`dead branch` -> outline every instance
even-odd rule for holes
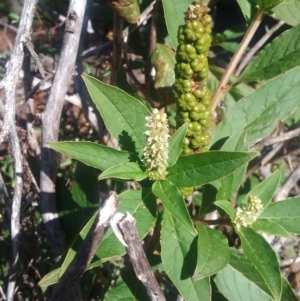
[[[41,191],[40,204],[40,208],[43,220],[54,255],[57,259],[61,256],[65,249],[64,238],[59,222],[56,208],[55,189],[55,181],[58,162],[56,153],[47,146],[47,143],[51,141],[57,141],[60,122],[60,118],[65,95],[69,84],[74,73],[76,59],[79,41],[86,4],[86,0],[71,0],[65,26],[65,32],[61,54],[59,63],[52,87],[49,95],[48,102],[42,117],[43,136],[42,141],[41,169],[40,173],[41,177],[40,187]]]
[[[121,243],[126,247],[127,251],[132,263],[135,273],[137,277],[142,283],[145,287],[148,295],[151,301],[164,301],[166,300],[154,275],[152,271],[149,263],[147,259],[135,225],[135,219],[128,213],[125,215],[121,213],[116,213],[111,221],[111,226],[116,236]]]
[[[0,144],[8,136],[12,148],[12,152],[14,160],[15,182],[15,187],[11,211],[11,228],[12,250],[12,262],[10,268],[8,285],[7,290],[6,300],[10,301],[14,299],[14,295],[16,283],[16,278],[19,255],[20,218],[20,210],[23,185],[23,158],[19,140],[15,123],[15,94],[20,72],[24,57],[23,43],[29,37],[36,5],[36,1],[25,0],[24,5],[16,38],[12,53],[7,67],[5,76],[0,85],[0,89],[4,89],[4,101],[5,105],[4,110],[4,115],[3,126],[0,135]]]
[[[109,224],[110,219],[114,216],[118,205],[118,200],[116,192],[111,192],[110,197],[106,200],[104,205],[99,211],[96,219],[87,236],[83,242],[69,266],[58,282],[55,286],[53,292],[49,301],[61,301],[65,300],[68,295],[70,291],[78,281],[85,271],[87,267],[93,258],[96,251],[103,238]]]

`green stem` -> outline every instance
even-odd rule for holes
[[[245,35],[238,48],[231,60],[222,78],[221,79],[217,89],[212,98],[211,111],[214,112],[223,94],[225,94],[227,91],[226,87],[228,83],[230,78],[233,73],[250,42],[261,22],[264,16],[264,12],[263,10],[259,10],[256,15],[254,19],[245,34]]]

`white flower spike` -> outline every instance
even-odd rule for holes
[[[239,230],[241,226],[246,227],[250,225],[255,222],[262,212],[263,210],[263,205],[260,199],[256,196],[254,196],[250,195],[249,198],[248,203],[240,206],[239,208],[238,206],[235,216],[234,222]]]
[[[158,109],[153,109],[152,115],[146,118],[146,125],[149,129],[145,133],[147,140],[147,145],[144,149],[144,155],[143,162],[148,170],[148,177],[152,180],[161,180],[166,178],[167,172],[166,170],[168,166],[167,160],[168,158],[168,147],[169,129],[167,119],[167,115],[158,111]]]

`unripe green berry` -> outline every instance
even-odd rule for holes
[[[205,95],[201,100],[201,101],[204,105],[209,106],[211,102],[211,96],[209,95]]]
[[[187,111],[180,111],[179,115],[180,115],[181,118],[188,118],[189,116],[189,112]]]
[[[197,112],[204,112],[206,111],[206,107],[205,105],[201,103],[197,103],[193,108],[192,111]]]
[[[201,113],[201,119],[208,119],[206,120],[210,119],[210,118],[212,115],[210,110],[208,109],[204,111]]]
[[[201,22],[194,20],[187,22],[183,31],[185,35],[186,38],[191,41],[195,41],[199,39],[205,32],[206,31],[205,28]]]
[[[184,79],[190,79],[194,73],[189,63],[177,63],[175,66],[175,71],[177,74],[179,76]]]
[[[196,121],[193,121],[191,124],[191,130],[193,131],[194,135],[198,133],[201,133],[202,129],[201,125]]]
[[[194,46],[190,44],[185,44],[183,45],[179,45],[177,51],[177,57],[178,55],[177,61],[185,61],[189,62],[198,57],[197,56],[196,50]]]
[[[181,154],[182,156],[186,156],[191,154],[191,150],[188,148],[184,148],[186,149],[182,149]]]
[[[182,155],[186,155],[200,151],[207,150],[210,141],[210,137],[206,129],[209,127],[211,114],[209,109],[211,100],[210,90],[205,85],[208,74],[208,60],[207,58],[211,41],[210,33],[212,20],[208,13],[210,9],[204,3],[196,3],[189,6],[189,10],[186,16],[186,24],[180,27],[178,31],[178,41],[179,45],[177,49],[176,59],[177,63],[175,69],[176,80],[173,86],[174,94],[177,99],[177,114],[176,118],[179,126],[183,123],[187,123],[188,127],[186,137],[183,142],[182,147]]]
[[[182,187],[184,188],[179,188],[181,193],[184,197],[187,197],[193,194],[194,190],[194,187]]]
[[[196,90],[193,92],[193,94],[197,99],[200,99],[206,96],[208,88],[205,86],[201,86],[203,87],[200,87]],[[209,96],[210,98],[210,95]]]
[[[177,39],[178,37],[178,43],[180,44],[184,44],[185,42],[185,36],[183,30],[184,30],[184,26],[183,25],[179,27],[178,32]]]
[[[194,72],[198,72],[200,71],[201,73],[201,70],[205,69],[207,64],[206,63],[201,61],[197,58],[195,58],[190,64],[191,67]]]
[[[210,15],[205,15],[204,17],[203,15],[202,22],[204,25],[204,26],[208,27],[207,26],[211,25],[212,21],[212,19]]]
[[[198,121],[201,117],[201,113],[199,112],[191,111],[190,114],[190,119],[194,121]]]
[[[183,148],[189,147],[188,146],[190,143],[190,139],[189,139],[186,137],[185,137],[182,143]]]
[[[192,121],[191,119],[187,117],[188,118],[182,118],[182,123],[188,123]]]
[[[192,80],[188,79],[177,78],[175,82],[173,86],[173,87],[176,91],[180,93],[184,93],[189,92],[192,88],[194,84],[194,82]]]
[[[196,149],[200,147],[201,146],[199,142],[198,142],[196,138],[193,138],[191,141],[191,146]]]
[[[208,77],[208,68],[207,63],[205,66],[203,63],[202,68],[198,73],[197,71],[197,77],[198,81],[202,81],[204,79]]]
[[[210,124],[210,120],[206,119],[200,119],[199,122],[201,125],[202,126],[205,128],[209,128]]]
[[[188,92],[188,93],[183,94],[179,97],[178,101],[178,105],[181,109],[185,111],[190,110],[196,105],[196,99],[194,95],[192,93]]]
[[[211,39],[209,34],[205,33],[195,42],[195,48],[198,54],[203,54],[207,52],[209,48],[211,43]]]

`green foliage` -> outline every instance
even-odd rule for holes
[[[145,85],[154,89],[158,98],[154,99],[152,92],[144,99],[127,82],[125,68],[118,73],[117,82],[120,88],[109,85],[85,73],[82,78],[88,92],[103,120],[106,129],[118,144],[117,149],[92,142],[80,141],[48,142],[51,148],[77,161],[69,165],[67,171],[62,170],[57,181],[57,206],[60,220],[66,233],[65,240],[69,247],[66,253],[39,282],[44,289],[58,282],[85,241],[108,190],[116,190],[120,203],[116,211],[123,213],[130,213],[136,221],[136,227],[153,271],[167,299],[176,301],[179,293],[185,301],[296,301],[297,299],[287,281],[282,277],[277,255],[260,233],[264,232],[288,238],[292,237],[291,233],[300,234],[300,197],[288,198],[279,202],[271,202],[276,190],[284,179],[286,173],[278,170],[263,179],[257,175],[249,177],[248,163],[261,157],[265,152],[253,152],[249,148],[272,133],[280,121],[285,121],[299,106],[300,84],[299,17],[288,9],[292,7],[298,8],[298,1],[260,0],[237,0],[238,7],[249,26],[258,11],[272,15],[281,20],[289,19],[293,26],[264,47],[237,79],[234,75],[222,89],[230,91],[223,96],[224,106],[211,113],[211,95],[216,89],[224,72],[214,60],[208,69],[208,58],[212,20],[205,5],[203,21],[193,20],[193,16],[184,14],[193,0],[162,0],[165,23],[168,30],[168,37],[160,38],[153,53],[148,55],[157,73],[152,82]],[[101,280],[101,296],[96,300],[148,300],[147,292],[132,270],[128,270],[128,260],[122,258],[127,252],[109,225],[108,229],[87,269],[95,272],[86,275],[85,296],[92,290],[95,277]],[[227,55],[238,46],[237,40],[228,44],[226,39],[236,39],[245,33],[238,29],[224,29],[220,35],[213,33],[215,44],[228,50]],[[123,0],[112,3],[124,6],[116,9],[128,22],[135,23],[139,17],[139,6],[136,0]],[[237,223],[238,212],[254,197],[258,205],[263,208],[251,223]],[[3,173],[12,181],[13,177],[11,160],[8,167],[4,160],[1,164]],[[166,146],[162,146],[161,136],[164,121],[165,127]],[[165,173],[159,174],[160,162],[166,163]],[[296,117],[287,123],[291,128],[298,121]],[[150,176],[151,166],[156,161],[154,176]],[[175,93],[176,103],[169,93],[172,86]],[[217,214],[217,219],[211,220],[207,213]],[[167,116],[173,118],[173,123],[167,126]],[[163,41],[170,41],[174,49],[169,48]],[[213,119],[219,123],[209,129]],[[155,103],[156,108],[153,112],[149,103]],[[68,171],[71,175],[66,182],[64,177]],[[251,205],[246,213],[251,217]],[[144,0],[143,5],[147,6],[151,2]],[[129,59],[125,67],[131,69]],[[262,143],[254,149],[265,147]],[[256,82],[256,87],[248,82]],[[139,34],[144,37],[142,29]]]
[[[205,277],[215,274],[227,265],[229,261],[230,257],[230,251],[228,245],[227,238],[218,231],[202,225],[197,225],[196,228],[198,233],[197,254],[198,254],[197,263],[194,274],[193,279],[196,281]]]
[[[120,89],[105,84],[96,79],[84,74],[83,78],[89,93],[96,105],[101,115],[108,130],[119,142],[123,149],[135,153],[142,154],[142,150],[145,145],[145,139],[144,134],[146,130],[145,121],[145,117],[149,115],[150,113],[146,106]]]
[[[207,153],[200,153],[192,155],[180,157],[175,165],[169,168],[169,172],[167,179],[179,187],[184,187],[201,185],[224,177],[232,172],[252,159],[257,155],[256,153],[230,152],[212,151]]]
[[[197,262],[197,237],[189,232],[182,224],[172,217],[168,210],[164,210],[161,235],[161,255],[163,264],[166,272],[184,299],[188,301],[199,300],[204,300],[206,301],[210,300],[210,281],[208,277],[204,278],[200,280],[194,281],[193,276]]]
[[[300,39],[299,34],[300,30],[300,25],[298,25],[293,28],[289,29],[279,36],[266,46],[244,71],[240,77],[238,81],[251,81],[268,80],[277,76],[291,69],[300,65]]]
[[[278,5],[272,9],[272,16],[277,19],[280,20],[284,21],[284,22],[293,26],[298,25],[300,22],[300,2],[297,0],[291,0],[287,1],[283,1]]]
[[[216,132],[212,144],[223,138],[229,137],[239,131],[244,130],[247,134],[247,140],[251,146],[252,145],[265,136],[271,133],[274,129],[278,120],[284,120],[299,106],[298,96],[300,92],[300,85],[299,66],[280,75],[269,81],[246,97],[242,99],[229,109],[226,115],[226,120],[219,125]]]
[[[184,24],[184,14],[187,10],[188,5],[194,2],[195,1],[189,0],[183,0],[179,2],[174,5],[174,2],[171,0],[163,0],[162,3],[163,3],[164,13],[166,21],[167,28],[173,45],[173,48],[176,49],[178,45],[177,37],[177,33],[179,26]],[[205,2],[209,2],[207,1],[202,1]]]
[[[274,300],[271,293],[262,276],[255,267],[244,255],[233,249],[231,249],[230,263],[213,279],[219,290],[227,299],[236,301],[241,300],[241,295],[244,301],[254,301],[259,300],[266,301],[270,301]],[[296,301],[297,299],[286,280],[282,277],[282,282],[283,284],[281,301],[287,300],[292,301]],[[233,282],[236,285],[232,285]]]
[[[273,296],[275,301],[279,301],[281,297],[282,291],[282,281],[280,273],[279,264],[275,253],[269,244],[265,241],[263,237],[252,230],[248,228],[243,228],[238,231],[242,244],[243,249],[247,258],[251,261],[258,271],[264,280],[265,283]]]
[[[109,0],[109,2],[116,12],[128,22],[131,23],[136,23],[138,20],[140,16],[140,9],[139,5],[138,0],[116,0],[118,1],[113,0]]]

